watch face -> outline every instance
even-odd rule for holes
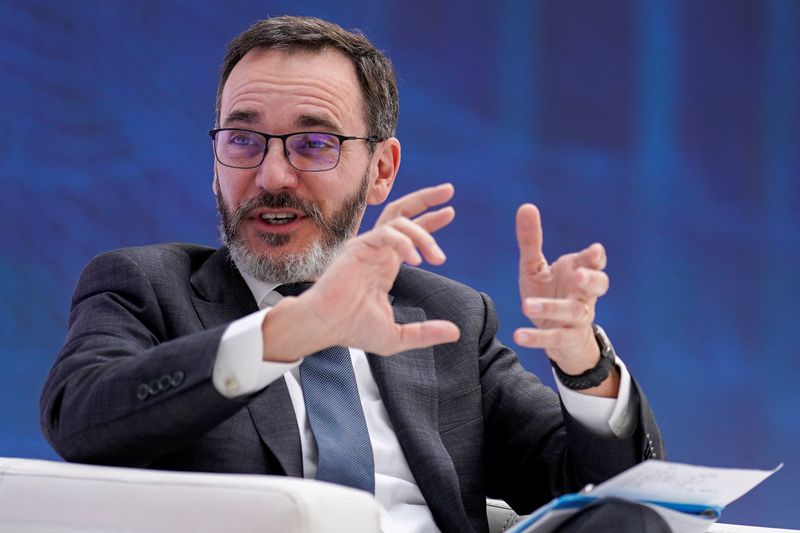
[[[593,329],[595,334],[595,338],[597,341],[600,348],[601,353],[601,357],[610,358],[614,361],[615,359],[615,352],[611,343],[608,337],[605,332],[600,326],[593,324]]]

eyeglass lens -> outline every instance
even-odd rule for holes
[[[284,144],[290,164],[298,170],[307,171],[316,171],[333,169],[338,163],[341,142],[336,136],[324,133],[298,133],[285,138]],[[222,164],[233,167],[242,168],[253,168],[260,165],[266,152],[266,138],[260,134],[243,130],[222,130],[217,133],[215,139],[215,148],[217,157]]]

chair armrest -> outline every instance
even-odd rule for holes
[[[487,517],[489,525],[489,533],[500,533],[506,530],[518,522],[522,519],[507,503],[502,500],[492,499],[487,499]]]
[[[373,497],[362,491],[322,482],[280,476],[212,474],[158,471],[64,463],[28,459],[0,458],[0,527],[20,532],[125,531],[215,533],[221,531],[254,532],[330,533],[344,531],[356,533],[379,533],[379,508]]]

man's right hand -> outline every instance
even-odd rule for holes
[[[349,241],[342,252],[313,286],[299,297],[283,299],[267,316],[264,322],[264,359],[274,361],[292,361],[330,346],[339,345],[357,347],[374,354],[389,355],[411,349],[457,341],[461,334],[455,324],[440,319],[408,324],[396,324],[388,296],[403,261],[417,266],[424,260],[433,265],[443,264],[446,257],[431,234],[453,221],[455,211],[449,206],[431,211],[429,210],[452,199],[454,189],[449,183],[416,191],[387,205],[373,229]]]

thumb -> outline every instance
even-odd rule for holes
[[[516,233],[520,254],[520,276],[533,276],[548,264],[542,250],[543,236],[540,213],[536,206],[530,203],[521,205],[516,214]]]

